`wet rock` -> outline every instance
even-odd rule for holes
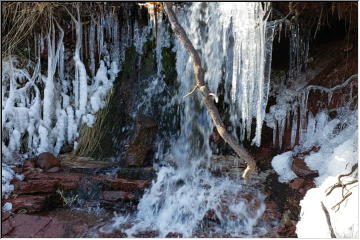
[[[154,238],[159,236],[159,231],[153,230],[150,230],[146,231],[142,231],[136,234],[134,234],[134,237],[139,238]]]
[[[51,173],[55,173],[60,171],[60,168],[58,167],[53,167],[45,171]]]
[[[129,145],[127,152],[125,154],[125,167],[140,167],[144,166],[147,156],[153,148],[153,144],[156,136],[157,125],[155,121],[145,116],[141,115],[136,118],[137,125],[135,133],[133,139]]]
[[[135,199],[135,195],[128,192],[120,191],[104,191],[102,194],[102,199],[106,200],[107,201],[114,201],[125,200],[130,201]]]
[[[298,157],[294,159],[292,165],[292,169],[297,176],[303,178],[310,177],[314,178],[319,176],[318,171],[314,171],[309,168],[306,164],[303,158],[300,158]]]
[[[229,155],[212,155],[210,162],[211,163],[210,168],[211,173],[216,176],[227,176],[231,178],[236,178],[242,175],[243,172],[246,167],[246,163],[242,160],[235,156]]]
[[[101,197],[101,192],[103,191],[104,185],[103,187],[103,182],[96,178],[90,177],[83,177],[80,181],[78,191],[77,190],[79,198],[87,200],[99,200]]]
[[[98,232],[98,237],[101,238],[127,238],[127,234],[123,232],[116,230],[115,230],[111,232]]]
[[[73,151],[73,145],[71,144],[65,144],[67,145],[63,145],[61,148],[59,153],[62,154],[69,153]]]
[[[294,225],[290,225],[292,226],[283,226],[279,227],[276,229],[276,233],[282,238],[297,238],[297,236],[295,232],[296,230],[296,226]]]
[[[304,192],[308,191],[309,189],[314,188],[316,187],[315,182],[314,184],[313,179],[305,179],[305,182],[303,188]]]
[[[295,225],[293,220],[291,219],[290,214],[291,216],[291,212],[290,210],[286,210],[283,215],[281,219],[281,224],[286,227],[292,226]]]
[[[55,192],[58,186],[59,180],[40,179],[42,180],[35,180],[21,181],[17,181],[13,183],[14,187],[15,188],[14,193],[19,195],[20,194],[41,193],[48,193]]]
[[[170,232],[164,237],[167,238],[182,238],[183,236],[183,234],[181,233],[174,232]]]
[[[55,219],[50,217],[40,216],[36,216],[24,214],[16,214],[15,216],[8,219],[2,223],[2,230],[3,228],[2,235],[3,237],[22,238],[61,238],[65,232],[63,226],[59,221]]]
[[[80,173],[90,175],[97,175],[107,171],[108,170],[116,166],[117,164],[115,163],[103,161],[96,161],[95,159],[88,157],[73,157],[65,155],[61,155],[61,164],[63,169],[71,173]]]
[[[216,212],[212,209],[209,209],[206,213],[203,219],[204,220],[210,221],[220,224],[220,221],[217,215],[216,216]]]
[[[36,166],[42,169],[47,170],[54,167],[60,167],[60,160],[58,159],[52,154],[48,152],[44,152],[39,155],[36,161]]]
[[[35,168],[36,166],[35,160],[37,159],[30,158],[26,160],[25,160],[23,164],[23,168]]]
[[[299,190],[303,185],[305,181],[305,180],[301,178],[296,178],[298,179],[294,179],[290,184],[290,188],[294,189],[295,190]]]
[[[11,198],[2,201],[5,203],[9,201],[12,205],[12,212],[16,212],[22,209],[24,209],[28,212],[37,212],[57,207],[60,203],[56,195],[52,194],[40,194],[36,195],[22,195]]]
[[[2,212],[1,216],[1,220],[2,222],[9,218],[10,217],[12,213],[10,212]]]
[[[116,190],[129,191],[144,190],[148,185],[149,187],[149,181],[145,180],[129,180],[121,178],[103,177],[98,177],[96,178],[110,185],[111,187],[111,189]]]
[[[25,182],[36,180],[45,182],[48,181],[58,181],[57,186],[59,189],[66,190],[71,190],[75,189],[79,187],[79,183],[82,177],[86,176],[85,175],[76,173],[56,173],[36,172],[29,172],[25,177]]]
[[[123,168],[119,170],[118,169],[117,175],[118,177],[123,178],[135,180],[152,180],[155,176],[155,170],[151,167],[145,167],[141,168]]]
[[[42,180],[40,179],[49,180],[70,181],[80,181],[81,178],[85,176],[84,174],[74,173],[67,173],[63,172],[59,173],[55,173],[37,172],[31,172],[25,176],[25,180]]]
[[[281,218],[281,214],[278,210],[277,204],[274,201],[268,200],[266,201],[265,202],[266,208],[262,217],[261,216],[262,221],[270,222],[275,221],[279,221]]]

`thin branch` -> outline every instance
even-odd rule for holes
[[[330,232],[331,238],[336,238],[336,236],[333,229],[331,222],[329,213],[327,209],[321,200],[321,205],[326,217],[327,222]]]
[[[341,201],[336,204],[332,207],[333,211],[336,207],[338,208],[334,211],[337,212],[340,208],[341,203],[343,203],[352,193],[353,192],[348,192],[342,199]]]
[[[336,183],[330,187],[326,190],[326,196],[328,196],[335,188],[340,187],[344,188],[345,187],[354,183],[358,182],[358,180],[354,180],[347,183],[343,183],[341,180],[342,177],[344,177],[352,175],[358,167],[358,163],[357,163],[353,165],[351,170],[350,172],[346,174],[342,174],[338,176],[337,183]]]
[[[298,91],[306,91],[304,92],[311,90],[320,90],[329,93],[342,88],[346,87],[353,79],[358,78],[358,76],[359,75],[355,74],[351,76],[350,76],[346,81],[341,84],[335,86],[331,88],[329,88],[321,86],[314,85],[310,85]]]

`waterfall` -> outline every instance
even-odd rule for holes
[[[179,89],[170,104],[181,104],[180,122],[181,126],[179,134],[172,140],[170,150],[163,154],[158,153],[158,158],[172,162],[159,168],[157,179],[152,183],[152,187],[146,191],[138,206],[136,215],[114,217],[113,228],[125,228],[125,223],[133,226],[124,230],[130,236],[136,236],[138,232],[155,230],[159,232],[159,237],[163,237],[172,232],[181,233],[184,237],[201,236],[200,232],[206,232],[206,236],[220,236],[216,234],[235,236],[258,236],[265,233],[266,229],[257,222],[265,210],[263,201],[264,197],[257,189],[244,185],[240,178],[216,177],[209,172],[211,152],[208,140],[214,127],[206,109],[196,94],[184,98],[195,86],[192,61],[180,42],[175,39],[176,61]],[[225,96],[225,100],[230,104],[231,123],[234,127],[240,125],[242,132],[241,139],[250,137],[252,120],[256,118],[256,135],[252,142],[259,146],[261,140],[260,136],[267,100],[269,85],[269,75],[272,40],[273,34],[267,32],[265,15],[268,6],[260,3],[192,3],[183,8],[176,9],[176,14],[180,23],[184,28],[188,36],[201,56],[205,71],[205,81],[213,93],[218,93],[221,82],[225,80],[225,92],[231,92],[231,96]],[[208,226],[202,219],[211,212],[216,216],[219,222],[213,226]],[[247,199],[243,195],[250,194],[254,198]]]

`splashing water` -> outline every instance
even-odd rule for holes
[[[164,166],[159,169],[157,179],[153,183],[151,189],[147,190],[140,202],[135,216],[121,216],[115,217],[113,227],[118,228],[124,228],[124,224],[131,222],[132,226],[125,231],[130,236],[135,236],[139,232],[155,230],[159,232],[159,237],[164,237],[171,232],[181,233],[183,237],[201,236],[201,232],[207,236],[215,236],[219,234],[230,236],[257,236],[266,233],[265,227],[260,227],[258,220],[262,215],[265,209],[263,202],[264,196],[252,187],[245,186],[240,178],[234,179],[213,176],[209,171],[211,152],[208,140],[212,132],[213,124],[205,108],[197,97],[192,96],[183,98],[195,85],[192,62],[187,53],[179,41],[175,41],[176,57],[176,68],[178,73],[179,91],[172,99],[172,103],[183,105],[181,116],[181,130],[177,138],[172,140],[171,149],[165,154],[157,154],[163,159],[171,159],[174,166]],[[263,7],[260,3],[192,3],[186,10],[178,9],[176,13],[180,23],[202,58],[205,70],[205,80],[212,92],[217,93],[221,81],[225,79],[226,92],[232,92],[231,97],[226,100],[231,103],[232,124],[237,125],[241,122],[242,134],[241,138],[244,139],[245,133],[250,136],[252,117],[258,118],[256,136],[253,142],[259,145],[261,129],[268,93],[269,61],[266,60],[272,51],[265,46],[272,46],[266,42],[274,36],[266,37],[266,20],[265,13],[268,6]],[[218,223],[211,227],[203,219],[210,214],[216,216]],[[244,195],[252,196],[247,199]]]

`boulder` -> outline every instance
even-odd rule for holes
[[[137,124],[134,136],[132,140],[129,145],[128,149],[125,154],[125,167],[142,167],[146,165],[145,161],[150,151],[152,150],[156,135],[157,125],[155,121],[145,116],[141,115],[136,118]]]
[[[52,154],[48,152],[43,152],[45,153],[41,153],[36,160],[36,166],[42,169],[46,170],[50,169],[54,167],[60,167],[60,160],[58,159]]]

